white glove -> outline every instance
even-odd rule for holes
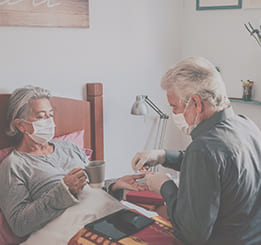
[[[166,154],[165,150],[161,149],[162,150],[154,150],[142,152],[138,152],[132,160],[132,168],[136,171],[141,170],[144,165],[153,166],[157,165],[158,164],[162,164],[165,162]]]
[[[146,175],[145,179],[148,186],[149,190],[155,193],[160,195],[160,191],[161,187],[166,181],[171,180],[166,173],[158,172],[157,173]]]

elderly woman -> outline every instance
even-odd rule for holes
[[[16,148],[5,158],[0,166],[0,207],[13,231],[19,236],[27,235],[39,229],[52,220],[63,213],[66,209],[78,203],[77,196],[86,184],[86,176],[83,170],[84,165],[88,160],[85,154],[78,146],[71,142],[59,141],[52,141],[55,132],[54,113],[50,100],[51,96],[49,91],[38,87],[28,86],[28,87],[16,89],[9,99],[7,116],[9,127],[7,134],[13,137]],[[142,190],[146,189],[146,185],[136,182],[135,179],[145,177],[141,175],[129,175],[118,179],[117,181],[110,185],[110,192],[117,192],[121,189]]]

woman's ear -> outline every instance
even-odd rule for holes
[[[21,132],[24,133],[26,132],[26,130],[24,126],[23,120],[17,118],[15,119],[14,120],[14,124],[17,129]]]
[[[191,97],[194,104],[197,112],[199,113],[203,112],[203,104],[199,96],[197,95],[192,95]]]

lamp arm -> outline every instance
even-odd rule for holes
[[[163,123],[162,121],[163,125],[162,126],[160,138],[158,148],[161,149],[162,149],[163,144],[166,131],[167,121],[168,118],[163,118]]]
[[[169,116],[161,111],[148,97],[149,96],[145,96],[145,101],[158,115],[159,113],[160,118],[164,118],[168,119],[169,117]]]

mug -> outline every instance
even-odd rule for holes
[[[89,185],[92,187],[97,188],[101,188],[105,177],[105,161],[97,160],[93,161],[91,161],[85,166],[84,171],[86,172],[88,180]]]

